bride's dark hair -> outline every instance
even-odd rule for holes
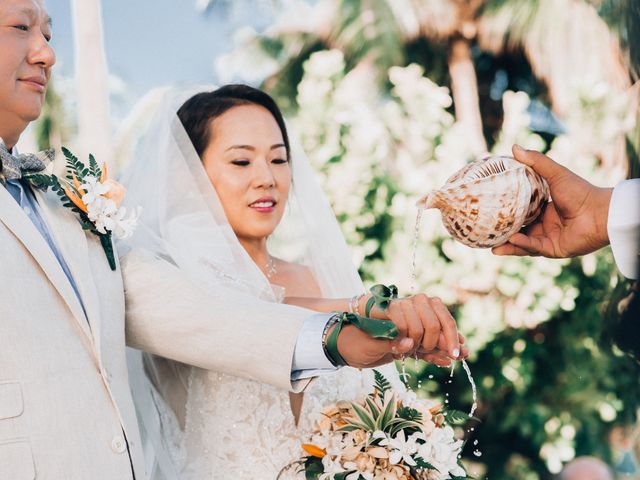
[[[258,89],[242,84],[228,84],[214,91],[198,93],[186,101],[180,108],[177,113],[200,158],[210,142],[210,123],[224,113],[234,107],[244,105],[257,105],[269,110],[281,130],[288,157],[290,157],[290,145],[285,123],[281,111],[273,99],[266,93]]]

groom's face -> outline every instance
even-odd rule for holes
[[[49,43],[51,36],[51,20],[45,8],[43,0],[0,0],[0,123],[5,127],[26,127],[26,124],[39,116],[44,102],[45,94],[52,67],[55,62],[55,54]]]

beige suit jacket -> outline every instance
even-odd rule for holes
[[[94,235],[83,231],[74,214],[62,206],[55,195],[36,193],[42,214],[75,280],[86,309],[86,317],[71,285],[47,243],[6,189],[0,186],[0,248],[2,253],[0,271],[0,478],[15,480],[124,480],[132,478],[132,464],[138,480],[145,476],[135,413],[129,390],[125,358],[124,296],[120,271],[111,271],[99,241]]]

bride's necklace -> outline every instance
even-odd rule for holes
[[[277,272],[276,264],[274,258],[270,255],[269,254],[268,259],[268,260],[265,266],[266,271],[266,275],[268,279],[271,279]]]

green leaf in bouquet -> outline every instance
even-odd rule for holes
[[[365,430],[366,432],[366,426],[360,422],[351,422],[349,424],[339,428],[338,431],[351,432],[351,431],[360,430]]]
[[[377,370],[374,369],[373,372],[374,373],[375,387],[379,392],[383,397],[385,392],[392,389],[391,383],[387,380],[385,376]]]
[[[479,422],[481,421],[477,418],[472,416],[462,411],[454,409],[445,409],[443,413],[447,422],[453,425],[460,425],[465,423],[470,420],[475,420]]]
[[[388,425],[396,416],[397,407],[395,394],[390,391],[386,391],[384,399],[384,409],[382,413],[378,418],[376,422],[376,430],[385,431]]]
[[[400,418],[411,421],[420,422],[422,421],[422,415],[415,408],[404,406],[397,409],[397,416]]]
[[[413,456],[415,457],[412,457],[416,463],[416,468],[430,470],[434,470],[439,472],[441,471],[421,457],[417,456]]]
[[[381,410],[371,397],[366,397],[365,401],[367,406],[371,413],[374,421],[377,421],[380,415],[381,411]]]
[[[363,408],[359,405],[353,402],[352,405],[356,414],[366,428],[364,430],[372,432],[375,430],[375,421],[367,410]]]
[[[335,473],[334,479],[337,480],[346,480],[347,476],[348,476],[355,472],[356,471],[346,471],[348,472],[344,472],[336,474]],[[360,478],[362,478],[361,475]]]
[[[306,458],[304,463],[305,479],[308,480],[317,480],[324,472],[324,467],[320,458],[310,456]]]
[[[387,426],[387,431],[389,435],[393,437],[399,432],[403,430],[413,432],[421,429],[421,424],[417,422],[403,419],[399,418],[395,418],[389,422]]]

